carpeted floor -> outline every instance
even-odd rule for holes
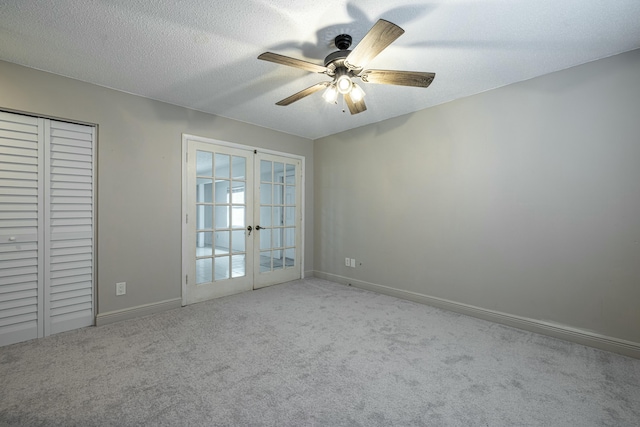
[[[312,278],[199,304],[143,318],[96,328],[87,328],[42,339],[0,348],[0,425],[39,426],[145,425],[160,426],[640,426],[640,360],[629,358],[382,295]]]

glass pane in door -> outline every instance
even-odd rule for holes
[[[272,162],[264,160],[263,159],[260,163],[260,181],[263,182],[272,182]]]
[[[245,240],[245,231],[232,231],[231,249],[234,254],[241,253],[245,253],[246,249]]]
[[[211,232],[196,232],[196,257],[209,257],[213,255],[213,247],[212,243],[213,241]]]
[[[295,168],[296,170],[295,165],[287,164],[286,167],[286,176],[285,180],[286,184],[291,185],[295,185],[295,175],[296,177]]]
[[[274,174],[274,178],[273,182],[282,183],[284,182],[284,164],[280,162],[274,162],[273,173]]]
[[[215,153],[215,177],[226,178],[231,178],[230,161],[230,156],[225,154]]]
[[[272,252],[273,254],[273,258],[272,263],[274,271],[275,270],[279,270],[284,268],[283,251],[281,250],[276,250]]]
[[[213,153],[209,152],[201,151],[197,151],[196,158],[196,176],[202,176],[213,177]]]
[[[213,229],[213,205],[198,205],[196,208],[196,213],[197,229]]]
[[[229,273],[229,269],[230,257],[228,256],[215,257],[215,280],[217,281],[227,279],[230,277]]]
[[[260,254],[260,272],[263,273],[271,271],[271,251],[261,251]]]
[[[212,258],[206,258],[202,259],[196,259],[196,283],[200,284],[212,282]]]
[[[230,231],[215,231],[215,241],[216,255],[221,255],[229,253],[230,243]]]
[[[274,204],[277,205],[282,205],[284,202],[284,186],[280,184],[275,184],[273,187],[273,196]]]
[[[293,267],[295,264],[295,250],[296,249],[292,248],[290,249],[286,249],[285,252],[285,268],[288,267]]]
[[[234,278],[238,277],[242,277],[246,275],[246,254],[241,254],[239,255],[233,255],[231,259],[232,261],[232,277]]]
[[[246,157],[232,156],[232,179],[237,180],[245,180],[246,176]]]
[[[229,206],[220,206],[216,205],[214,208],[215,228],[218,229],[225,229],[230,228],[230,211]]]

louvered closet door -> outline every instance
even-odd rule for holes
[[[43,244],[42,173],[44,164],[41,160],[43,156],[43,139],[40,120],[36,118],[0,112],[0,344],[5,345],[43,336],[43,309],[44,305],[43,290]]]
[[[0,112],[0,346],[91,325],[94,321],[94,174],[95,156],[93,127]]]
[[[45,178],[46,219],[48,226],[45,231],[46,251],[48,255],[45,259],[45,284],[47,288],[45,306],[45,335],[51,334],[91,325],[94,319],[93,310],[94,305],[93,296],[93,201],[94,193],[93,176],[94,154],[94,127],[60,122],[50,120],[50,126],[45,126],[45,143],[47,147]]]

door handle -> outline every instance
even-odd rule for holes
[[[258,225],[254,228],[259,231],[259,230],[264,229],[266,228],[264,227],[260,227],[262,226]]]
[[[249,237],[253,229],[252,226],[249,225],[247,228],[248,232],[249,232],[248,235]]]

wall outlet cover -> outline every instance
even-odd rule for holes
[[[125,295],[126,293],[126,282],[120,282],[116,283],[116,296]]]

